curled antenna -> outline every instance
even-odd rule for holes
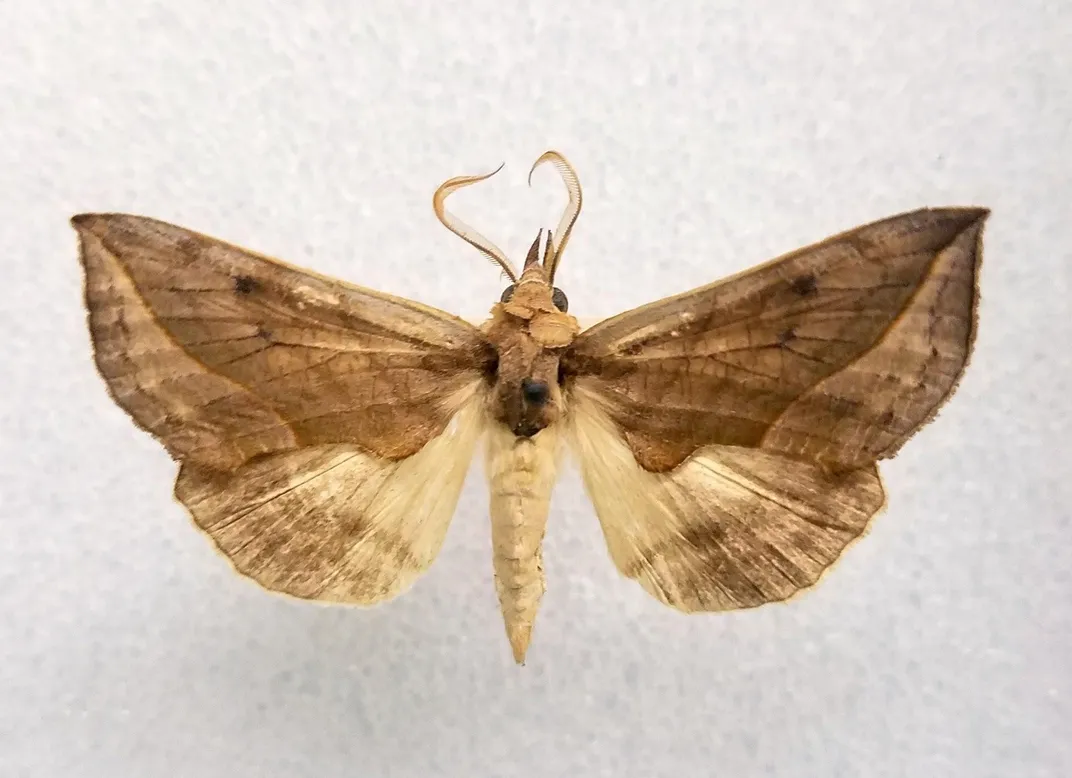
[[[528,180],[530,187],[532,174],[542,163],[549,162],[554,164],[567,188],[569,195],[569,202],[554,233],[559,236],[557,244],[549,245],[544,265],[549,283],[553,281],[561,256],[582,207],[582,193],[576,171],[562,155],[550,149],[538,158],[530,170]]]
[[[438,219],[446,228],[476,248],[501,267],[512,282],[516,283],[518,278],[502,250],[488,239],[446,211],[444,202],[448,196],[457,190],[488,179],[502,169],[503,163],[490,173],[484,175],[455,177],[443,183],[435,192],[433,198],[433,208]]]

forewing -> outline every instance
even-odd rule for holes
[[[450,425],[413,456],[394,462],[349,445],[321,445],[259,457],[228,474],[189,463],[183,465],[176,485],[176,497],[187,506],[196,522],[239,571],[266,588],[301,598],[368,605],[398,595],[431,564],[441,545],[477,442],[484,428],[482,384],[476,384],[458,396],[461,406]]]
[[[855,538],[859,537],[884,503],[884,493],[875,465],[833,473],[818,465],[759,449],[718,445],[704,446],[672,472],[654,473],[641,467],[599,398],[580,388],[571,395],[567,419],[570,441],[601,524],[613,562],[623,574],[638,581],[652,596],[682,611],[715,611],[751,607],[784,599],[813,584]]]
[[[670,471],[701,446],[714,445],[757,447],[852,469],[890,455],[933,415],[954,387],[967,362],[974,337],[984,209],[924,209],[855,229],[717,283],[625,313],[583,331],[562,360],[568,383],[600,396],[638,462],[648,471]]]
[[[483,375],[494,355],[478,328],[444,312],[314,274],[163,222],[129,215],[83,215],[72,219],[81,239],[86,301],[97,364],[115,399],[139,424],[161,440],[177,460],[228,471],[258,455],[310,446],[353,443],[372,456],[394,461],[413,455],[446,428],[450,410],[444,401]]]

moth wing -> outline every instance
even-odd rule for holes
[[[259,455],[317,445],[354,444],[377,457],[394,461],[413,455],[445,429],[452,411],[447,400],[481,377],[494,356],[481,331],[446,312],[304,271],[188,230],[143,217],[87,214],[72,219],[80,237],[87,310],[96,363],[116,402],[182,462],[228,471]]]
[[[707,445],[753,447],[853,470],[892,454],[933,415],[952,392],[968,360],[975,333],[982,228],[988,212],[982,208],[923,209],[857,228],[722,281],[624,313],[582,332],[563,358],[563,370],[576,387],[599,395],[638,462],[648,471],[667,472]]]
[[[368,603],[396,594],[428,565],[441,543],[482,426],[482,388],[490,350],[480,330],[444,312],[313,274],[163,222],[127,215],[82,215],[72,220],[80,236],[88,318],[96,363],[115,401],[143,428],[155,436],[181,465],[175,493],[239,571],[269,588],[302,597]]]
[[[181,466],[175,494],[236,570],[266,588],[305,599],[368,605],[399,595],[431,565],[442,544],[478,440],[484,430],[484,392],[478,388],[466,396],[449,426],[412,456],[394,462],[345,444],[314,446],[259,457],[226,474],[190,463]]]
[[[703,446],[673,471],[654,473],[640,466],[600,397],[582,388],[572,394],[567,417],[568,436],[616,567],[663,603],[687,612],[739,609],[785,599],[814,584],[884,505],[884,491],[875,465],[834,473],[818,465],[760,449],[719,445]]]

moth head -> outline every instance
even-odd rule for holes
[[[558,420],[561,412],[561,390],[559,384],[559,360],[564,349],[572,343],[579,331],[577,320],[566,311],[568,304],[564,293],[549,282],[547,266],[555,246],[549,234],[541,259],[542,229],[529,251],[521,277],[505,289],[500,300],[492,309],[492,317],[485,330],[499,357],[494,378],[494,391],[490,394],[492,415],[520,436],[529,437]]]
[[[505,326],[523,329],[541,348],[554,349],[566,348],[580,331],[575,318],[568,314],[568,301],[564,292],[549,281],[548,261],[553,259],[554,246],[552,237],[549,232],[541,263],[540,256],[541,230],[529,250],[521,277],[505,289],[498,303],[492,308],[492,316],[500,318]]]
[[[487,179],[503,167],[486,175],[453,178],[441,185],[433,197],[433,206],[437,216],[446,227],[499,265],[511,281],[499,300],[492,308],[492,317],[483,328],[498,357],[494,373],[489,377],[495,388],[489,395],[492,415],[520,436],[529,437],[555,422],[561,414],[561,393],[559,383],[559,361],[562,353],[575,339],[580,329],[576,319],[568,313],[568,301],[562,290],[554,286],[554,278],[563,252],[582,205],[581,189],[575,171],[559,153],[548,150],[530,168],[529,177],[542,164],[549,162],[556,167],[569,192],[569,202],[557,228],[558,239],[549,231],[541,251],[542,229],[530,248],[519,276],[500,249],[479,233],[447,212],[444,203],[447,196],[458,189]]]

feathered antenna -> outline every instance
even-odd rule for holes
[[[453,178],[443,183],[435,192],[433,198],[433,206],[436,216],[446,228],[476,248],[501,267],[512,282],[517,283],[518,277],[502,250],[488,239],[472,228],[446,211],[444,202],[448,196],[457,190],[488,179],[501,170],[504,164],[500,166],[490,173],[479,176],[465,176]]]
[[[569,202],[554,233],[560,237],[558,243],[548,245],[544,266],[547,272],[548,281],[552,282],[570,233],[580,213],[583,201],[581,189],[576,171],[562,155],[550,149],[538,158],[530,170],[528,180],[530,187],[532,174],[542,163],[549,162],[554,164],[567,188],[569,195]]]

